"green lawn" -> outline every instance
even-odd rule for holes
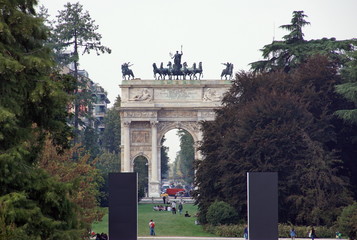
[[[155,229],[156,235],[161,236],[203,236],[214,236],[214,235],[204,232],[200,225],[195,225],[196,217],[191,217],[187,218],[178,214],[175,215],[170,212],[162,211],[154,211],[152,207],[155,206],[152,204],[138,204],[138,236],[149,236],[149,229],[148,224],[151,218],[155,221],[156,225]],[[96,223],[92,225],[93,229],[92,230],[97,233],[108,232],[108,215],[104,215],[103,221]],[[197,211],[197,207],[191,204],[184,204],[183,212],[188,211],[191,216],[194,216]]]

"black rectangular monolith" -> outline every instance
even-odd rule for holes
[[[275,172],[249,172],[247,175],[247,185],[248,207],[248,230],[249,240],[278,240],[278,174]]]
[[[137,173],[110,173],[109,176],[109,238],[112,240],[137,240]]]

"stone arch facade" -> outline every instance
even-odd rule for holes
[[[213,120],[215,116],[214,109],[220,108],[223,95],[231,85],[230,81],[214,80],[144,80],[137,79],[133,80],[124,80],[120,86],[122,92],[121,96],[122,100],[120,109],[122,145],[121,168],[121,172],[132,172],[134,167],[133,162],[136,157],[141,155],[146,157],[148,161],[149,177],[149,197],[158,197],[160,193],[161,176],[160,145],[163,135],[170,130],[175,129],[183,129],[189,132],[192,136],[195,142],[195,159],[202,159],[200,154],[197,150],[198,144],[202,139],[202,135],[199,122],[203,120],[209,121]]]

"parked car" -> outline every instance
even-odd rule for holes
[[[168,188],[167,190],[166,188],[166,193],[170,196],[177,196],[176,194],[180,192],[184,193],[186,191],[182,188]]]

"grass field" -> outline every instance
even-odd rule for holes
[[[195,225],[196,217],[184,217],[184,215],[174,214],[170,212],[162,211],[154,211],[152,207],[155,206],[152,204],[138,204],[138,236],[149,236],[149,229],[148,224],[151,218],[155,221],[156,225],[155,229],[156,235],[161,236],[203,236],[214,236],[214,235],[204,232],[200,225]],[[102,221],[97,223],[93,224],[93,231],[97,233],[103,232],[108,233],[108,215],[105,215]],[[191,216],[195,215],[197,211],[197,207],[191,204],[184,204],[183,212],[188,211]]]

